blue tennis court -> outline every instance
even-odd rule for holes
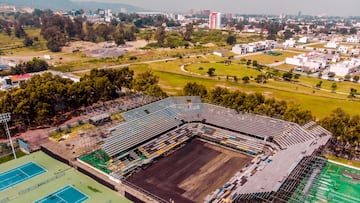
[[[34,202],[35,203],[79,203],[83,202],[88,199],[88,196],[87,196],[79,191],[75,188],[71,186],[67,186],[63,188],[62,188],[55,192],[41,199]]]
[[[46,172],[46,170],[40,166],[32,162],[28,163],[20,166],[4,172],[0,174],[0,191],[1,191],[13,186],[22,182],[30,179],[45,172]]]

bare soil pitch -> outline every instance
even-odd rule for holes
[[[221,186],[233,176],[238,171],[251,161],[252,157],[201,141],[196,139],[181,149],[147,168],[128,178],[128,181],[166,200],[173,199],[176,203],[183,202],[202,202],[207,195]]]

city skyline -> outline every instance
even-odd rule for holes
[[[280,13],[296,15],[301,11],[302,14],[307,15],[325,15],[348,16],[359,16],[358,8],[360,5],[360,1],[356,0],[334,0],[330,1],[326,0],[307,0],[299,1],[277,0],[268,1],[262,0],[254,0],[250,2],[243,0],[232,0],[214,1],[198,0],[194,1],[188,0],[179,1],[155,0],[150,1],[146,0],[92,0],[93,1],[106,3],[123,3],[140,7],[145,9],[161,11],[183,12],[192,9],[208,9],[215,11],[226,13],[261,14],[282,14]],[[91,1],[89,0],[72,0],[77,2],[86,1]]]

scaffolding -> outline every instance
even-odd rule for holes
[[[234,202],[253,202],[251,203],[260,202],[274,202],[278,203],[297,202],[304,202],[307,195],[308,188],[311,188],[312,184],[314,184],[318,175],[317,171],[321,171],[326,165],[327,159],[322,157],[315,151],[312,155],[304,157],[300,162],[289,175],[277,191],[272,191],[260,193],[239,194],[234,197]]]

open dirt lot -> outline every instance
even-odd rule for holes
[[[128,181],[166,200],[172,199],[176,202],[203,202],[205,196],[224,184],[227,181],[238,171],[251,161],[252,157],[242,154],[211,144],[203,142],[199,140],[194,140],[183,148],[167,157],[162,159],[148,168],[128,178]]]
[[[136,50],[139,48],[146,46],[147,42],[144,40],[139,40],[131,42],[126,42],[126,45],[119,47],[114,46],[113,42],[107,42],[95,43],[83,41],[70,42],[68,46],[63,47],[63,52],[67,53],[71,53],[75,50],[79,51],[87,55],[88,56],[99,58],[110,57],[116,57],[122,55],[127,52]]]

